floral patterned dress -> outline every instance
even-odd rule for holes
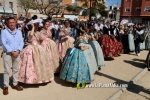
[[[36,84],[48,82],[52,81],[54,78],[54,70],[51,63],[50,64],[50,60],[47,54],[48,54],[46,50],[40,45],[39,44],[39,40],[38,42],[39,34],[41,33],[37,32],[36,33],[31,39],[30,37],[31,44],[29,45],[25,48],[23,50],[20,55],[20,59],[19,72],[18,71],[19,75],[19,82],[25,83],[28,84]]]
[[[40,36],[40,40],[42,40],[41,45],[45,48],[48,53],[50,61],[52,65],[53,68],[54,66],[54,72],[56,72],[56,73],[60,71],[59,64],[59,59],[60,59],[58,50],[57,45],[54,41],[49,38],[49,33],[45,30],[43,29],[41,32]]]
[[[64,33],[61,33],[60,36],[64,35],[62,36],[64,37],[61,37],[58,44],[58,48],[61,61],[63,62],[68,50],[69,50],[69,49],[74,47],[74,43],[75,39]]]
[[[95,40],[91,40],[93,41],[89,41],[89,43],[91,46],[94,52],[95,57],[96,59],[98,69],[100,67],[106,66],[105,65],[104,58],[102,50],[100,44]],[[92,38],[94,35],[93,33],[88,33],[87,36],[88,37]]]

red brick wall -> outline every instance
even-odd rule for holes
[[[142,4],[141,15],[143,15],[148,16],[146,15],[150,16],[150,12],[146,12],[144,11],[145,7],[145,6],[149,6],[150,8],[150,0],[142,0]]]
[[[144,19],[149,20],[150,20],[150,12],[146,12],[144,11],[145,7],[145,6],[149,6],[150,8],[150,0],[140,0],[142,1],[138,0],[130,0],[130,2],[125,1],[127,0],[122,0],[121,5],[121,15],[122,19],[132,19],[133,23],[136,19],[136,22],[138,19],[138,22],[142,22],[142,20],[146,20]],[[130,12],[125,12],[125,8],[128,7],[130,7]],[[141,11],[136,11],[136,7],[140,7],[141,9]]]
[[[133,16],[137,16],[142,15],[140,16],[149,15],[150,17],[150,12],[146,12],[144,11],[145,7],[146,6],[150,6],[150,0],[140,0],[142,1],[138,0],[140,1],[135,0],[131,0],[130,2],[125,1],[127,0],[122,0],[121,5],[121,16],[128,16],[132,15]],[[131,7],[130,8],[131,11],[129,12],[125,12],[125,8],[127,7]],[[136,7],[141,7],[141,12],[137,12],[136,9]]]

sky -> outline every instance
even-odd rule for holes
[[[108,5],[108,7],[112,5],[113,4],[115,4],[119,6],[121,5],[121,0],[106,0],[106,5]]]

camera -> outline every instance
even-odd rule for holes
[[[31,25],[27,25],[29,31],[32,30],[32,26]]]

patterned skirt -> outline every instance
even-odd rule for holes
[[[105,66],[104,58],[102,50],[99,43],[96,41],[92,41],[89,43],[93,49],[96,60],[98,67],[102,67]]]
[[[49,56],[50,62],[52,65],[53,68],[54,66],[54,72],[59,72],[60,71],[59,64],[59,54],[58,49],[56,44],[53,40],[46,38],[48,39],[43,40],[43,42],[41,44],[46,50],[47,51]]]
[[[128,34],[129,47],[129,51],[131,52],[135,51],[134,36],[132,34]]]
[[[113,35],[112,36],[115,48],[115,51],[114,56],[116,57],[123,53],[124,52],[122,42],[117,41],[116,37]]]
[[[58,49],[61,61],[63,62],[68,50],[69,50],[69,49],[74,47],[74,39],[71,37],[67,36],[62,38],[59,40],[58,47]]]
[[[111,37],[107,34],[103,34],[105,35],[102,35],[100,40],[101,46],[104,56],[104,58],[113,58],[114,56],[115,51],[115,47],[112,37]]]
[[[89,83],[91,82],[90,71],[88,64],[84,55],[83,51],[80,50],[76,48],[74,48],[70,50],[65,59],[64,62],[63,66],[62,66],[60,74],[60,78],[69,82],[76,83]]]
[[[20,58],[19,71],[18,69],[19,77],[19,82],[25,83],[28,84],[36,84],[49,82],[53,80],[54,78],[54,73],[52,65],[49,61],[49,58],[45,49],[43,49],[43,47],[39,45],[28,45],[26,48],[25,47],[21,53]]]

